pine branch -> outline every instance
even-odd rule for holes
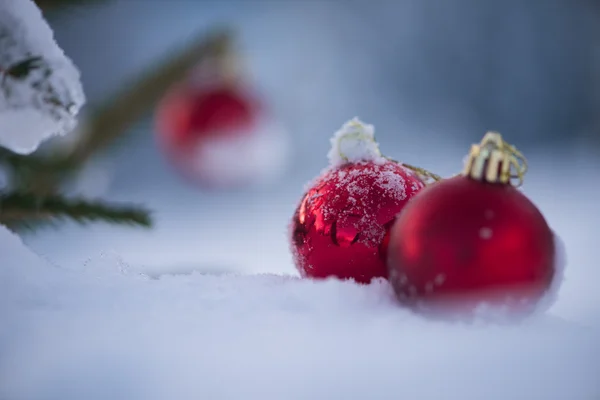
[[[21,155],[6,149],[0,148],[0,165],[9,172],[10,185],[13,190],[23,193],[30,193],[44,196],[57,192],[57,183],[65,180],[79,170],[78,166],[71,164],[69,159],[58,157],[45,157],[34,154],[30,155]]]
[[[167,59],[146,73],[135,82],[123,85],[126,89],[94,112],[88,122],[89,127],[82,140],[70,156],[71,163],[80,165],[86,161],[99,150],[103,149],[127,130],[156,104],[171,86],[181,80],[191,68],[205,58],[222,52],[232,44],[232,32],[222,29],[215,31],[209,35],[205,33],[194,39],[192,45],[174,57],[170,55]]]
[[[109,205],[102,202],[95,202],[78,199],[70,199],[57,195],[41,197],[30,193],[6,193],[0,195],[0,222],[10,228],[18,230],[23,229],[32,229],[41,223],[52,223],[67,219],[73,220],[82,224],[100,221],[114,224],[135,225],[148,228],[153,224],[149,212],[144,209],[124,206]]]
[[[221,30],[208,35],[204,34],[193,41],[192,45],[174,58],[170,58],[133,83],[123,85],[126,89],[120,94],[93,112],[82,138],[73,150],[67,154],[55,154],[51,155],[37,154],[23,156],[8,150],[0,149],[0,162],[8,172],[11,181],[10,186],[15,192],[0,194],[0,222],[14,230],[33,229],[42,224],[52,224],[62,220],[68,219],[83,223],[95,221],[104,221],[109,223],[135,225],[145,227],[151,227],[151,218],[146,210],[123,206],[116,206],[98,202],[91,202],[80,199],[68,199],[60,195],[61,186],[72,174],[77,172],[93,155],[105,148],[122,135],[157,103],[172,85],[183,79],[188,71],[204,59],[224,54],[228,52],[232,43],[232,32]],[[36,65],[36,59],[5,72],[12,76],[20,76]]]
[[[57,9],[61,9],[66,8],[71,6],[94,5],[101,3],[107,2],[112,0],[34,0],[38,7],[44,11]]]
[[[171,56],[133,83],[123,85],[125,90],[91,113],[90,119],[86,124],[86,131],[82,132],[82,138],[73,150],[67,154],[56,154],[52,156],[38,156],[34,155],[22,156],[6,150],[0,151],[0,163],[9,166],[14,187],[23,192],[47,195],[59,192],[61,184],[84,165],[94,155],[107,147],[120,137],[136,122],[154,106],[172,85],[184,78],[187,72],[195,65],[205,59],[228,51],[232,43],[233,35],[228,29],[214,30],[210,35],[204,33],[192,41],[192,45],[175,56]]]

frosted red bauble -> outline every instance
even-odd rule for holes
[[[254,180],[259,175],[277,175],[276,167],[281,169],[285,148],[283,132],[275,125],[272,117],[266,113],[259,98],[240,84],[224,84],[217,82],[213,84],[196,86],[183,84],[173,89],[158,106],[156,114],[156,133],[160,148],[179,173],[190,180],[205,186],[231,186],[244,185]]]
[[[402,212],[391,229],[388,253],[390,280],[400,301],[406,304],[459,311],[475,310],[481,304],[500,305],[512,311],[531,311],[549,289],[555,276],[555,247],[554,236],[544,217],[532,202],[516,188],[508,185],[479,182],[463,175],[435,183],[422,191]]]
[[[386,161],[378,163],[364,161],[333,167],[320,176],[304,195],[295,213],[291,226],[292,246],[295,263],[302,276],[313,278],[336,277],[342,279],[352,279],[361,283],[368,283],[374,278],[387,277],[385,239],[386,233],[394,219],[411,197],[424,187],[423,182],[409,170],[394,162]]]

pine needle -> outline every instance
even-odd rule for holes
[[[104,3],[107,3],[111,0],[34,0],[38,7],[44,11],[58,9],[66,9],[73,6],[93,6]]]
[[[41,197],[30,193],[6,193],[0,195],[0,222],[12,229],[32,229],[40,223],[54,223],[64,220],[72,220],[82,224],[101,221],[113,224],[132,225],[149,228],[152,224],[150,213],[146,210],[135,207],[109,204],[97,201],[88,201],[80,199],[71,199],[58,195],[45,196]]]

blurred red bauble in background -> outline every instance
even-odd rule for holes
[[[191,85],[182,84],[166,96],[159,108],[158,113],[157,128],[171,142],[178,144],[189,144],[204,139],[248,134],[256,126],[261,107],[260,101],[236,87],[223,85],[216,87],[196,88]]]
[[[246,81],[244,76],[240,73],[236,55],[228,43],[215,54],[208,57],[192,71],[186,80],[173,88],[158,105],[155,116],[155,124],[158,144],[172,165],[185,177],[203,186],[226,187],[245,185],[262,181],[269,181],[282,173],[287,156],[287,134],[277,122],[263,100]]]
[[[387,277],[385,240],[386,232],[397,214],[414,194],[424,187],[423,181],[412,171],[395,162],[387,160],[380,155],[371,126],[364,126],[356,119],[346,124],[332,140],[333,148],[330,154],[331,165],[307,190],[295,212],[291,226],[291,245],[295,263],[302,276],[313,278],[335,277],[341,279],[352,279],[360,283],[368,283],[374,278]]]
[[[204,186],[221,187],[238,186],[269,179],[278,176],[283,168],[287,147],[285,133],[274,121],[265,109],[259,99],[250,90],[234,85],[197,86],[191,85],[179,85],[164,98],[158,108],[156,116],[157,139],[161,148],[171,163],[185,177]]]
[[[487,305],[499,310],[520,313],[532,312],[548,292],[556,276],[556,252],[554,235],[542,214],[531,201],[510,183],[510,167],[522,168],[517,176],[521,179],[526,169],[520,165],[515,154],[522,157],[515,149],[504,143],[498,134],[488,134],[480,146],[475,145],[463,175],[435,183],[421,192],[402,212],[391,229],[388,254],[390,280],[401,302],[421,309],[470,312]]]

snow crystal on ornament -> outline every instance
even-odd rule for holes
[[[46,139],[52,136],[65,134],[74,128],[76,122],[75,118],[85,100],[78,70],[54,40],[52,31],[44,19],[40,11],[31,0],[0,0],[0,114],[0,145],[22,154],[31,153]]]
[[[375,139],[374,130],[374,125],[365,124],[355,117],[343,125],[334,135],[330,140],[332,145],[328,155],[329,162],[332,167],[339,166],[349,162],[353,162],[368,161],[376,163],[382,163],[386,161],[379,150],[379,146]]]

